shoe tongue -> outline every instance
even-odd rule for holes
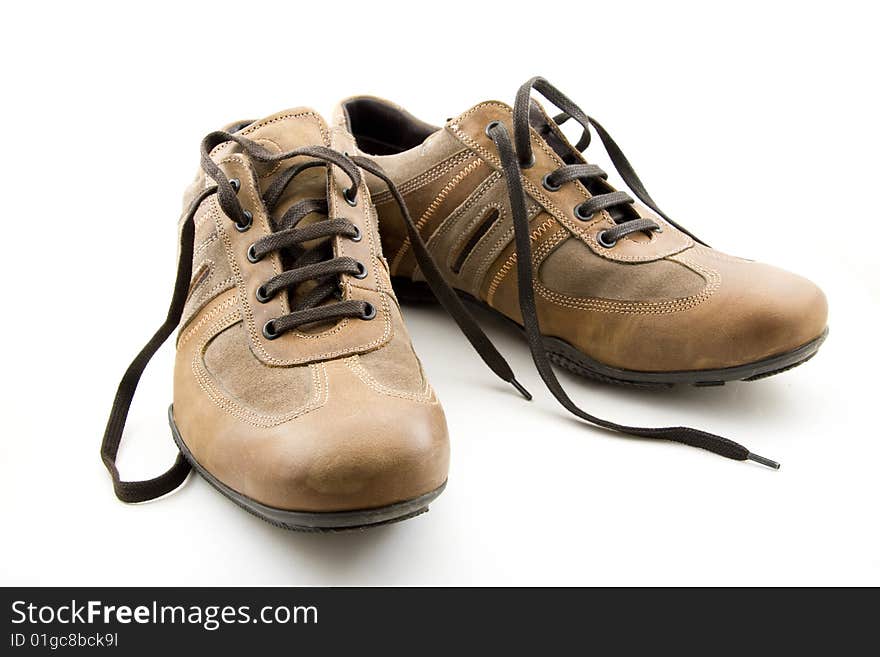
[[[281,153],[308,146],[329,146],[329,131],[323,119],[314,110],[301,107],[278,112],[258,121],[243,125],[236,133],[253,141],[272,153]],[[319,167],[300,173],[286,190],[274,214],[278,217],[293,203],[304,198],[322,198],[326,195],[327,175],[326,169]],[[279,173],[311,158],[299,156],[291,159],[271,163],[251,162],[257,174],[261,192],[265,192]],[[227,148],[229,154],[242,151],[236,144],[229,142],[219,148]]]
[[[322,117],[309,108],[295,108],[276,113],[265,118],[242,126],[236,133],[255,142],[272,153],[282,153],[309,146],[329,146],[330,133]],[[329,173],[327,167],[313,167],[302,171],[289,183],[271,213],[271,218],[277,222],[292,205],[305,199],[326,199]],[[261,194],[265,194],[274,181],[282,172],[312,159],[308,156],[297,156],[292,158],[268,163],[250,160],[257,176]],[[314,282],[308,281],[288,291],[291,306],[314,288]],[[297,225],[301,227],[327,218],[314,212],[303,218]],[[331,249],[329,240],[323,239],[301,245],[308,249],[320,248]],[[282,262],[285,269],[291,265],[291,253],[282,252]],[[241,148],[233,142],[226,142],[230,153],[241,152]]]

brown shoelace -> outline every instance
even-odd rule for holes
[[[780,467],[777,462],[755,454],[740,444],[718,435],[687,427],[671,427],[649,428],[624,425],[599,418],[584,411],[571,400],[556,377],[543,341],[534,298],[534,278],[526,198],[521,179],[521,169],[530,167],[535,163],[530,140],[531,91],[533,87],[565,113],[557,118],[557,123],[571,117],[581,125],[583,133],[576,147],[578,151],[583,151],[590,143],[590,126],[595,128],[619,174],[640,200],[671,224],[690,235],[657,207],[619,147],[599,123],[585,115],[581,109],[543,78],[535,77],[526,82],[517,93],[513,114],[514,140],[501,122],[493,122],[485,129],[497,149],[506,181],[514,225],[519,303],[529,347],[536,367],[547,387],[562,406],[574,415],[599,427],[634,436],[664,439],[704,449],[734,460],[750,460],[775,469]],[[574,162],[561,167],[545,177],[544,184],[551,189],[576,179],[586,183],[606,175],[597,166]],[[624,218],[612,229],[606,230],[600,241],[606,248],[612,248],[618,239],[634,232],[659,229],[659,225],[650,219]],[[575,209],[575,213],[588,219],[596,211],[633,203],[632,199],[622,191],[595,195]]]
[[[251,160],[265,163],[280,162],[301,156],[314,158],[280,172],[262,197],[270,219],[283,193],[300,172],[313,167],[338,166],[352,182],[343,194],[350,205],[356,205],[362,177],[358,164],[387,183],[404,216],[419,264],[431,289],[490,368],[502,379],[509,382],[528,398],[529,394],[516,380],[509,366],[446,282],[418,233],[399,192],[387,176],[372,162],[354,159],[323,146],[310,146],[274,154],[252,141],[232,133],[218,131],[208,135],[201,144],[202,168],[216,184],[205,189],[194,199],[184,215],[180,235],[178,267],[174,290],[165,321],[128,367],[118,387],[101,445],[101,457],[112,478],[116,495],[120,500],[131,503],[147,501],[171,492],[184,482],[192,466],[180,452],[171,468],[155,478],[139,481],[122,481],[116,464],[119,447],[130,407],[139,381],[150,359],[180,323],[190,287],[195,232],[194,218],[202,203],[215,194],[222,209],[240,232],[249,230],[253,222],[253,213],[242,206],[238,198],[240,180],[227,178],[210,156],[212,149],[225,142],[234,141]],[[272,233],[256,240],[248,250],[247,258],[254,263],[272,252],[280,253],[284,270],[261,285],[257,292],[257,301],[264,302],[285,291],[291,292],[291,313],[266,322],[262,332],[268,340],[304,325],[338,320],[348,317],[369,321],[376,317],[376,309],[366,301],[339,299],[339,276],[346,274],[365,276],[365,265],[348,257],[335,257],[330,240],[326,239],[306,249],[304,243],[340,235],[356,241],[362,239],[358,227],[344,218],[326,218],[304,226],[298,225],[307,216],[314,213],[326,215],[328,208],[327,198],[302,200],[294,204],[279,218],[272,218]],[[308,280],[315,285],[298,298],[292,292]]]

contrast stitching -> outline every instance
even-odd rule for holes
[[[445,234],[451,230],[458,220],[482,198],[489,193],[494,185],[501,177],[500,172],[493,171],[461,205],[445,219],[431,236],[427,244],[430,246],[432,242],[436,241],[442,238]],[[469,223],[465,230],[473,226],[484,213],[481,210]],[[453,247],[467,240],[460,235],[453,245]],[[490,203],[486,207],[490,206],[494,207],[500,205],[496,203]]]
[[[194,259],[203,253],[214,242],[219,238],[216,232],[212,232],[194,251],[193,255]]]
[[[230,276],[216,284],[209,290],[201,292],[199,295],[202,299],[211,297],[213,294],[230,289],[234,286],[234,279]]]
[[[526,191],[543,205],[545,209],[573,234],[589,244],[595,250],[600,251],[603,247],[596,241],[591,229],[601,222],[614,222],[606,210],[597,213],[597,218],[579,225],[574,224],[562,210],[540,188],[536,186],[525,176],[521,175],[521,181]],[[509,114],[511,109],[502,103],[489,101],[476,106],[449,124],[450,129],[455,133],[457,137],[495,167],[501,168],[500,160],[465,132],[460,125],[461,121],[484,107],[493,107]],[[686,249],[694,244],[693,240],[682,233],[676,233],[684,242],[682,247],[664,255],[656,255],[636,256],[616,254],[610,260],[633,262],[655,261]],[[530,128],[530,139],[533,148],[538,148],[547,154],[556,165],[561,166],[565,163],[544,142],[535,136],[534,130]],[[585,199],[591,198],[582,184],[578,183],[575,187]]]
[[[205,314],[197,323],[189,327],[179,335],[177,343],[178,349],[192,338],[195,333],[205,324],[218,315],[223,313],[228,307],[236,305],[236,297],[231,294],[228,298]]]
[[[398,189],[402,195],[406,195],[430,183],[446,174],[463,162],[476,156],[470,149],[464,149],[417,176],[399,185]],[[394,200],[390,190],[385,189],[373,196],[373,204],[378,205]]]
[[[229,260],[236,282],[239,287],[239,297],[241,306],[244,312],[245,323],[254,348],[267,362],[277,365],[287,365],[298,364],[313,360],[330,358],[356,350],[366,349],[384,342],[390,332],[390,319],[387,315],[387,302],[383,296],[382,306],[384,311],[385,329],[382,337],[367,344],[356,347],[318,354],[298,359],[280,359],[273,356],[264,348],[256,331],[254,314],[246,297],[243,282],[243,277],[232,249],[231,241],[227,233],[222,228],[218,219],[218,227],[221,231]],[[340,331],[349,323],[347,318],[337,324],[333,329],[318,334],[310,335],[297,332],[295,336],[313,340],[321,339]],[[282,300],[282,308],[287,309],[286,302]],[[276,266],[273,258],[273,270],[277,274]]]
[[[228,233],[224,228],[218,212],[215,221],[218,231],[222,238],[235,283],[239,290],[239,303],[243,313],[243,319],[253,348],[265,362],[275,365],[296,365],[318,360],[333,358],[373,348],[387,342],[391,334],[390,308],[386,293],[382,287],[377,284],[377,291],[381,298],[381,308],[384,324],[383,334],[367,343],[292,359],[282,359],[274,357],[264,346],[255,327],[255,318],[246,294],[243,275],[232,247],[232,243]],[[337,322],[332,329],[318,333],[308,334],[297,331],[288,332],[296,337],[311,341],[322,340],[344,330],[350,323],[349,317]],[[256,198],[255,185],[248,185],[248,193],[256,211],[265,230],[265,234],[269,233],[268,219],[261,199]],[[240,164],[253,177],[252,171],[243,155],[235,153],[222,160],[223,164],[234,162]],[[317,117],[311,112],[287,115],[256,125],[254,129],[266,124],[290,118],[304,116]],[[370,230],[371,260],[375,267],[377,263],[373,234]],[[288,303],[282,294],[277,299],[283,311],[289,310]],[[274,274],[278,275],[276,258],[272,257],[271,262]],[[322,126],[325,142],[329,138]],[[331,185],[335,184],[334,177],[330,176]],[[253,130],[247,129],[242,134],[248,134]],[[215,197],[212,201],[219,208]]]
[[[499,285],[515,264],[517,260],[517,254],[515,250],[496,273],[487,292],[487,302],[491,303],[495,293]],[[556,220],[551,216],[546,219],[534,230],[530,233],[530,242],[532,243],[539,238],[550,229]]]
[[[405,399],[420,403],[429,403],[433,401],[433,391],[423,375],[423,380],[424,384],[422,390],[418,393],[410,393],[385,386],[376,380],[363,366],[358,355],[355,355],[344,359],[345,363],[358,377],[361,381],[376,391],[384,395]]]
[[[318,127],[321,133],[325,146],[330,146],[329,133],[323,122],[316,113],[310,111],[298,112],[300,113],[287,114],[270,119],[257,122],[240,131],[238,134],[245,136],[251,134],[262,127],[286,120],[304,117],[310,117]],[[213,156],[218,155],[220,151],[230,147],[233,142],[224,142],[213,149],[210,155]]]
[[[437,210],[449,194],[468,176],[476,170],[484,162],[478,158],[461,169],[452,179],[447,182],[422,215],[416,224],[416,229],[420,231]],[[399,249],[392,262],[392,267],[397,270],[410,245],[410,239],[407,237]]]
[[[678,299],[654,302],[636,301],[630,302],[587,297],[575,297],[558,293],[548,289],[537,281],[535,286],[536,290],[541,296],[557,305],[580,310],[591,310],[602,312],[625,314],[666,314],[688,310],[704,302],[711,297],[721,284],[721,278],[717,271],[701,266],[687,258],[670,256],[670,259],[686,266],[702,276],[707,284],[698,294]]]
[[[479,281],[480,288],[491,265],[498,257],[507,245],[513,240],[515,233],[512,222],[485,253],[476,266],[474,274],[474,279]],[[480,242],[486,241],[487,242],[496,234],[503,229],[506,217],[503,211],[499,220],[490,229]],[[540,213],[541,209],[536,205],[530,204],[527,211],[531,220]],[[473,251],[479,251],[479,247]],[[569,234],[566,229],[565,234]]]
[[[236,313],[228,315],[217,322],[206,332],[203,340],[195,351],[192,362],[192,371],[199,385],[213,403],[221,409],[249,425],[266,428],[279,425],[301,416],[324,405],[328,397],[328,387],[326,383],[326,371],[323,364],[308,364],[312,376],[313,392],[311,399],[298,408],[283,414],[264,414],[251,410],[223,393],[213,382],[212,378],[203,361],[205,350],[209,342],[221,331],[242,320],[240,314],[237,310]]]

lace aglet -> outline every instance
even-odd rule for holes
[[[746,458],[752,461],[776,470],[780,469],[780,464],[777,462],[772,460],[753,453],[749,452]]]
[[[514,378],[508,380],[526,400],[531,401],[533,397],[530,392],[526,389]]]

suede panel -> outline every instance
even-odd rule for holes
[[[419,361],[414,351],[399,310],[395,304],[392,310],[394,337],[383,347],[377,350],[359,355],[357,359],[360,365],[374,381],[391,393],[397,393],[427,397],[430,393]]]
[[[203,357],[205,367],[220,388],[238,402],[260,414],[277,415],[288,413],[304,406],[314,394],[313,378],[309,366],[279,367],[269,367],[254,357],[248,346],[248,340],[240,321],[222,331],[207,344]]]
[[[680,298],[699,294],[708,284],[703,277],[679,263],[669,260],[662,260],[636,265],[622,263],[596,258],[584,244],[568,238],[546,257],[540,267],[539,279],[547,289],[568,296],[640,301],[655,301]]]

